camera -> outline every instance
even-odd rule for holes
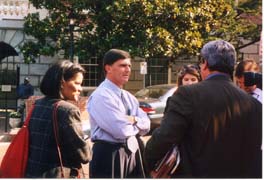
[[[258,88],[262,89],[262,74],[258,73],[250,72],[244,72],[244,85],[246,86],[250,86],[257,85]]]

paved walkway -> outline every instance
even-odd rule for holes
[[[8,142],[1,142],[0,145],[0,162],[1,162],[4,155],[10,143]]]

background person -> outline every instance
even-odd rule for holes
[[[29,124],[30,139],[29,154],[26,172],[26,178],[60,178],[60,164],[53,128],[53,114],[54,104],[59,101],[59,105],[57,111],[57,115],[59,139],[62,159],[64,168],[65,178],[74,177],[77,175],[82,163],[88,163],[91,157],[89,145],[84,141],[81,122],[79,109],[67,100],[77,101],[82,90],[81,83],[82,85],[84,69],[78,64],[74,64],[69,61],[59,61],[59,62],[50,67],[44,76],[40,85],[40,90],[46,97],[36,100],[35,105]]]
[[[189,85],[197,83],[201,81],[202,80],[199,67],[197,65],[191,64],[187,64],[189,65],[183,65],[179,70],[177,76],[177,87],[184,85]],[[168,102],[171,98],[170,96],[167,100],[166,105],[164,112],[166,111],[168,106],[167,107]],[[177,89],[176,90],[177,92]]]
[[[202,60],[200,64],[201,74],[203,81],[192,85],[184,86],[180,86],[170,100],[160,127],[155,130],[147,143],[145,151],[146,160],[150,169],[154,169],[155,165],[175,143],[180,147],[181,160],[180,164],[173,177],[218,178],[260,178],[262,173],[262,156],[261,152],[262,134],[262,111],[261,104],[256,100],[237,87],[232,81],[232,76],[236,59],[236,52],[234,46],[227,42],[220,39],[215,41],[211,41],[204,45],[201,51]]]
[[[262,81],[262,77],[259,81],[259,82],[254,83],[255,79],[254,77],[251,78],[247,81],[252,81],[252,83],[246,82],[244,73],[247,72],[258,73],[260,72],[260,68],[256,61],[252,59],[246,59],[248,60],[241,61],[237,66],[235,70],[235,79],[237,84],[240,88],[244,90],[255,98],[260,102],[262,103]],[[251,84],[248,87],[246,84],[245,83]]]
[[[34,94],[34,89],[32,85],[31,85],[28,77],[26,77],[25,79],[24,77],[24,82],[21,84],[19,86],[17,90],[18,98],[21,99],[27,99]]]
[[[188,64],[181,67],[178,73],[177,83],[178,87],[182,85],[188,85],[196,83],[201,81],[201,77],[199,67],[196,65],[192,64]]]
[[[24,114],[25,108],[25,102],[29,97],[34,95],[34,89],[32,85],[31,85],[28,77],[25,77],[24,80],[24,82],[18,86],[17,90],[18,104],[18,113],[19,111],[22,115],[22,121],[24,118],[25,112]]]
[[[135,136],[144,135],[150,131],[150,121],[147,115],[139,106],[138,100],[129,92],[123,89],[123,85],[128,82],[131,72],[131,58],[129,53],[125,51],[117,49],[111,49],[104,55],[103,63],[106,76],[105,80],[99,85],[89,98],[88,103],[88,111],[90,116],[91,130],[91,139],[94,143],[93,148],[93,155],[92,160],[89,165],[90,167],[90,178],[141,178],[145,177],[139,145],[138,138]]]

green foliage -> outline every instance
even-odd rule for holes
[[[175,59],[180,56],[185,56],[196,55],[204,43],[210,40],[220,38],[230,41],[238,47],[242,45],[241,38],[245,38],[256,42],[260,37],[261,26],[249,20],[245,15],[255,15],[261,12],[261,2],[254,0],[249,0],[239,1],[240,5],[235,5],[233,0],[203,0],[199,1],[187,0],[124,0],[120,1],[108,0],[102,1],[80,0],[57,0],[53,1],[43,0],[29,0],[37,8],[45,8],[49,10],[49,15],[41,21],[38,14],[30,14],[25,20],[25,32],[35,37],[38,41],[25,43],[22,49],[26,63],[34,62],[34,59],[40,55],[48,55],[53,56],[57,51],[61,49],[65,50],[65,58],[69,57],[70,40],[69,37],[69,15],[75,19],[74,46],[75,55],[78,55],[80,60],[89,58],[95,56],[102,57],[105,52],[111,48],[121,48],[128,51],[133,55],[144,57],[168,57]]]
[[[13,111],[9,113],[9,117],[12,118],[21,118],[22,116],[23,115],[19,112],[17,111]]]

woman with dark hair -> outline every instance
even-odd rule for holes
[[[53,121],[57,120],[58,132],[58,139],[62,161],[64,177],[66,178],[78,176],[82,163],[88,163],[91,157],[90,152],[90,148],[84,139],[84,135],[82,131],[82,127],[79,108],[67,101],[78,101],[80,93],[82,89],[81,85],[83,80],[84,69],[78,64],[66,60],[64,61],[60,61],[49,68],[41,82],[40,87],[41,92],[46,96],[36,101],[29,124],[30,139],[29,154],[26,172],[26,178],[38,178],[42,177],[47,178],[56,178],[61,177],[61,168],[59,156],[53,128]],[[54,106],[58,103],[57,114],[56,118],[53,119]]]
[[[200,71],[197,65],[189,64],[190,65],[185,65],[179,70],[178,75],[177,83],[178,87],[182,85],[187,85],[196,83],[201,81],[201,78]]]

